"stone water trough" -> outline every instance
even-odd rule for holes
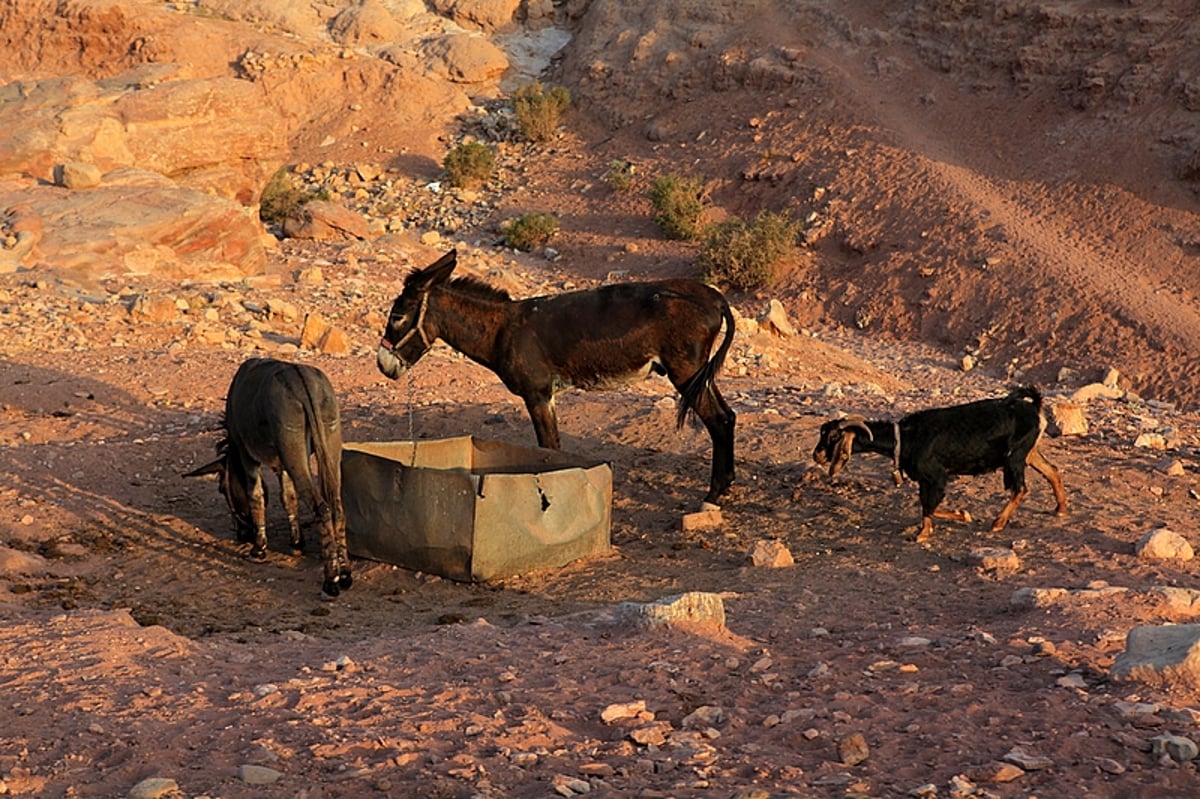
[[[562,565],[610,550],[612,485],[611,470],[607,463],[589,461],[554,450],[524,447],[469,436],[436,440],[345,443],[342,460],[343,496],[350,554],[462,581],[487,581]]]

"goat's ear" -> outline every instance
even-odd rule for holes
[[[840,435],[834,445],[832,456],[829,460],[829,476],[832,480],[849,461],[852,451],[856,428],[847,429],[839,428]]]
[[[226,468],[226,458],[220,458],[185,474],[181,475],[186,478],[204,476],[214,474],[221,474]]]
[[[427,266],[410,274],[405,282],[405,288],[409,287],[426,290],[435,285],[446,282],[450,277],[457,265],[457,253],[456,249],[451,249],[434,263]]]

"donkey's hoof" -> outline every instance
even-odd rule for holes
[[[249,560],[260,563],[267,561],[267,552],[265,548],[254,547],[249,552],[247,556]]]
[[[340,592],[337,580],[327,580],[322,584],[321,599],[324,601],[331,601],[337,598]]]
[[[353,583],[353,576],[349,573],[341,574],[337,579],[337,585],[341,590],[346,590],[352,587]]]

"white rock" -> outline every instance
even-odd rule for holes
[[[1181,536],[1166,528],[1160,528],[1145,535],[1135,546],[1135,552],[1140,559],[1156,559],[1191,560],[1194,556],[1194,550],[1188,541]]]

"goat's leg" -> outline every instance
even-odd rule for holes
[[[924,477],[919,480],[919,496],[922,513],[921,524],[913,538],[914,542],[923,543],[931,538],[933,530],[933,518],[957,518],[952,512],[938,511],[938,507],[945,497],[946,480],[945,476]],[[953,515],[947,516],[947,512]]]
[[[733,483],[735,474],[734,437],[736,414],[713,384],[701,397],[695,409],[696,414],[702,421],[710,436],[712,444],[712,458],[710,488],[703,502],[714,505]]]
[[[1027,455],[1013,458],[1003,466],[1004,481],[1005,487],[1010,491],[1010,497],[991,527],[991,532],[999,532],[1005,527],[1012,515],[1021,504],[1028,492],[1025,477],[1025,467]]]
[[[293,554],[298,555],[303,553],[304,543],[299,521],[297,495],[294,483],[288,471],[282,470],[278,474],[281,491],[281,499],[286,512],[290,532]]]
[[[1056,500],[1056,516],[1066,516],[1068,512],[1066,493],[1058,471],[1040,452],[1036,445],[1029,453],[1026,463],[1044,477],[1050,484]]]
[[[543,448],[557,449],[561,447],[554,405],[552,396],[548,397],[537,396],[525,398],[525,403],[533,425],[539,446]]]

